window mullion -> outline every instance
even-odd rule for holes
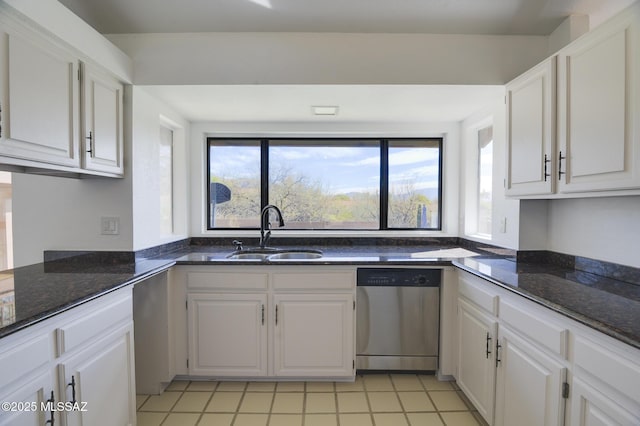
[[[380,216],[379,229],[384,230],[388,229],[388,200],[389,188],[388,173],[389,169],[388,160],[388,140],[381,140],[380,143]]]
[[[261,183],[261,209],[269,204],[269,140],[261,140]]]

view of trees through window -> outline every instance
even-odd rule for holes
[[[285,229],[341,229],[345,230],[410,229],[439,229],[441,166],[441,139],[399,140],[255,140],[209,139],[209,229],[242,228],[258,228],[261,206],[272,203],[281,209],[286,223]]]

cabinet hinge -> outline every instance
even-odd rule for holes
[[[187,358],[186,363],[187,368],[189,368],[189,358],[188,360]]]
[[[569,392],[570,386],[567,381],[562,384],[562,397],[566,399],[567,398],[569,397]]]
[[[355,360],[352,360],[352,369],[355,370]]]
[[[353,301],[353,309],[355,312],[356,308],[356,303],[357,302]]]

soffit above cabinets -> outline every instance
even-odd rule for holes
[[[482,109],[501,101],[504,95],[504,87],[492,85],[479,86],[451,85],[208,85],[204,86],[147,86],[141,88],[169,105],[189,121],[312,122],[348,122],[355,123],[375,122],[379,123],[436,122],[457,122]],[[339,106],[339,113],[335,115],[313,115],[312,106],[329,105]]]
[[[637,0],[474,0],[405,0],[401,2],[361,0],[180,0],[58,0],[103,34],[199,32],[313,32],[388,33],[473,34],[512,35],[550,35],[568,15],[589,15],[594,26]]]

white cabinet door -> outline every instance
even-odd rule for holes
[[[275,315],[275,376],[339,377],[350,377],[354,375],[354,338],[353,334],[354,320],[354,301],[353,294],[278,294],[274,295]]]
[[[497,321],[491,316],[481,311],[463,299],[459,299],[458,304],[458,360],[457,383],[487,422],[493,425],[495,390],[495,374],[496,370],[495,353],[495,346],[497,335]]]
[[[78,62],[74,56],[41,37],[30,34],[24,29],[10,28],[8,24],[0,23],[0,55],[3,65],[0,69],[1,119],[0,155],[9,157],[77,168],[80,164],[78,139],[79,121],[79,85]]]
[[[524,426],[560,426],[564,424],[564,400],[562,396],[562,388],[566,374],[566,368],[558,361],[550,357],[526,342],[505,328],[501,326],[499,334],[500,347],[496,355],[499,360],[497,369],[495,426],[519,425]]]
[[[608,396],[586,382],[574,376],[571,389],[571,402],[570,425],[575,426],[608,426],[612,425],[627,426],[636,426],[640,424],[640,411],[636,409],[633,413],[618,404]]]
[[[0,412],[0,426],[39,426],[47,424],[51,424],[51,418],[56,423],[59,415],[54,411],[41,411],[42,405],[55,402],[54,381],[50,370],[45,370],[43,373],[29,379],[21,382],[19,387],[9,390],[9,392],[1,396],[0,400],[4,403],[16,403],[8,410],[3,408]]]
[[[267,333],[266,329],[267,297],[265,293],[255,294],[192,294],[188,294],[189,340],[189,374],[196,376],[263,376],[267,374]]]
[[[84,118],[83,129],[83,165],[85,169],[122,175],[123,171],[123,85],[116,79],[104,74],[93,66],[82,63],[83,88],[82,93]]]
[[[533,68],[507,85],[507,180],[506,195],[526,195],[549,194],[553,193],[555,180],[553,180],[556,121],[556,99],[555,95],[556,77],[556,58],[553,57]]]
[[[636,7],[608,22],[561,51],[558,60],[559,143],[558,174],[560,192],[580,192],[640,188],[640,110],[638,106],[640,99],[640,71],[639,8]]]
[[[58,377],[60,400],[67,402],[77,402],[80,409],[85,408],[85,411],[64,412],[63,417],[67,426],[79,425],[92,426],[135,425],[136,417],[134,371],[133,336],[133,322],[60,363],[58,367]]]

